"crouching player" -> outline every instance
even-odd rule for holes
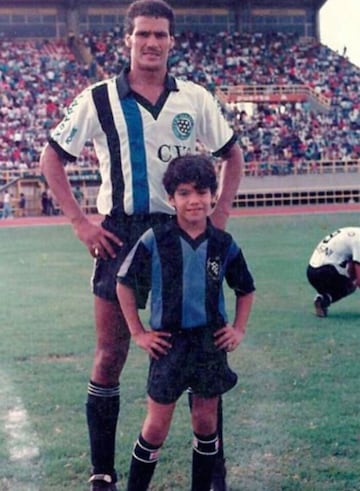
[[[360,227],[344,227],[336,230],[329,234],[320,241],[313,252],[309,261],[306,273],[309,282],[317,292],[314,300],[315,314],[319,317],[327,317],[329,307],[334,303],[354,293],[360,286]]]
[[[242,252],[228,233],[214,227],[209,219],[217,187],[216,175],[211,160],[201,154],[175,158],[169,165],[163,179],[170,203],[176,210],[176,218],[166,224],[152,228],[145,232],[128,255],[118,273],[117,292],[133,341],[150,355],[150,363],[147,387],[147,414],[133,451],[129,474],[127,491],[144,491],[148,489],[158,458],[160,449],[167,436],[176,402],[189,386],[192,390],[192,424],[194,435],[191,491],[209,491],[218,447],[217,422],[217,411],[219,396],[234,387],[238,377],[230,368],[227,361],[227,352],[234,351],[243,339],[252,304],[255,286]],[[150,329],[146,329],[141,321],[137,311],[134,290],[137,281],[147,270],[151,279]],[[223,279],[236,293],[234,322],[229,325],[224,307]]]

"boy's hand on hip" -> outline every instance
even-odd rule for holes
[[[133,334],[133,339],[136,345],[147,352],[150,356],[157,360],[162,355],[166,355],[172,346],[168,340],[172,335],[168,332],[160,331],[162,332],[154,331],[144,331],[137,334]]]
[[[241,342],[244,336],[244,331],[235,330],[231,325],[227,324],[226,326],[222,328],[217,330],[214,334],[215,340],[215,346],[220,349],[223,349],[228,352],[234,351],[238,346]]]

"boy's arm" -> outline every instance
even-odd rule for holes
[[[254,291],[248,294],[236,297],[235,315],[233,325],[227,325],[215,332],[215,339],[216,337],[215,345],[220,349],[224,349],[227,351],[234,351],[242,341],[245,335],[247,324],[254,298]]]
[[[117,296],[131,335],[136,345],[143,349],[153,358],[158,359],[159,355],[163,355],[167,354],[169,348],[171,348],[171,344],[165,339],[171,336],[171,334],[167,332],[162,332],[147,330],[144,327],[139,316],[134,291],[123,283],[117,282]]]
[[[254,292],[253,292],[246,295],[237,297],[236,300],[235,316],[233,324],[233,328],[236,332],[240,340],[238,343],[239,344],[244,337],[254,298]]]
[[[130,333],[133,338],[146,332],[145,328],[143,326],[138,313],[134,291],[129,287],[121,283],[117,283],[117,295],[121,308],[123,314],[127,323]]]

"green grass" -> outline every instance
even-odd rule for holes
[[[359,298],[357,293],[332,306],[327,319],[314,317],[312,303],[314,292],[306,280],[305,271],[310,254],[322,236],[340,226],[357,224],[357,214],[329,214],[285,217],[243,217],[230,220],[229,229],[242,246],[256,281],[257,293],[247,335],[242,346],[230,356],[231,365],[239,374],[239,384],[225,396],[225,440],[230,491],[354,491],[360,489],[360,424],[359,413],[360,369]],[[92,299],[89,288],[92,260],[67,226],[0,229],[1,276],[0,281],[1,308],[0,384],[0,490],[85,491],[89,468],[88,440],[84,412],[87,384],[94,346]],[[124,489],[132,445],[139,431],[145,411],[145,383],[148,357],[133,346],[122,379],[122,407],[118,430],[116,463],[121,475],[119,489]],[[192,437],[185,395],[179,402],[169,437],[164,446],[151,489],[155,491],[180,491],[189,489]],[[39,456],[10,460],[8,414],[20,401],[28,413],[28,421],[24,431],[39,449]],[[233,296],[228,293],[228,311],[232,314]],[[31,488],[32,480],[38,487]]]

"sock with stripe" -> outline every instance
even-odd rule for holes
[[[129,473],[127,488],[127,491],[145,491],[147,490],[154,472],[159,456],[161,446],[156,446],[151,444],[144,439],[141,434],[140,434],[133,450]]]
[[[224,476],[226,475],[225,458],[224,452],[223,431],[223,410],[222,397],[220,396],[219,398],[217,412],[217,425],[218,447],[218,452],[216,456],[216,461],[215,463],[213,475],[219,475]],[[191,412],[192,409],[192,391],[189,387],[188,391],[188,403]]]
[[[86,407],[86,411],[89,434],[91,454],[92,470],[93,474],[106,474],[111,476],[114,483],[117,480],[114,466],[115,454],[115,443],[116,429],[120,405],[120,399],[119,384],[112,386],[104,386],[91,381],[88,383],[88,395]]]
[[[192,482],[191,491],[208,491],[210,490],[213,471],[218,451],[218,440],[217,433],[205,436],[204,435],[200,435],[194,432],[192,467]]]

